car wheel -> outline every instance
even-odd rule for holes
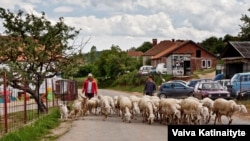
[[[166,95],[162,94],[161,95],[160,93],[159,98],[166,98]]]

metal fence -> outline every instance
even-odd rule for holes
[[[4,82],[3,90],[0,90],[1,94],[0,95],[0,137],[5,134],[9,132],[17,129],[23,127],[23,126],[32,122],[38,118],[43,116],[43,115],[48,113],[48,111],[44,113],[39,112],[38,107],[38,105],[34,99],[24,92],[20,92],[16,95],[13,95],[11,90],[7,89],[8,85],[7,87]],[[41,94],[40,99],[47,107],[47,109],[51,109],[50,108],[58,105],[60,101],[65,100],[63,101],[71,101],[77,98],[77,87],[74,86],[78,84],[77,83],[71,80],[56,80],[55,82],[55,86],[57,87],[53,87],[53,80],[51,80],[52,85],[52,88],[48,87],[48,85],[46,85],[44,94]],[[63,89],[63,93],[61,93],[60,89]],[[66,100],[65,99],[65,98],[71,98]]]

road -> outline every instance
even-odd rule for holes
[[[160,124],[156,122],[150,125],[146,123],[142,123],[141,117],[134,121],[133,119],[131,123],[122,122],[121,118],[116,115],[111,116],[104,122],[100,116],[89,115],[85,117],[85,120],[80,119],[72,122],[72,126],[69,131],[58,139],[58,141],[65,141],[69,140],[78,141],[120,141],[124,140],[129,141],[150,141],[154,140],[159,141],[167,141],[167,126]],[[115,91],[109,90],[99,90],[99,94],[106,95],[110,95],[112,96],[121,94],[124,95],[129,95],[129,93]],[[250,120],[245,120],[234,117],[233,124],[250,124]],[[226,124],[225,118],[223,120]],[[213,122],[213,117],[212,120],[210,124]]]

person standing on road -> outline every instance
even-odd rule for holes
[[[153,96],[153,95],[156,90],[156,84],[153,80],[153,76],[151,75],[149,75],[146,83],[144,89],[144,94],[151,96]]]
[[[86,94],[84,95],[90,99],[93,97],[95,96],[93,95],[97,95],[98,90],[98,86],[97,83],[93,77],[94,76],[90,73],[89,72],[87,79],[84,80],[82,88],[82,94]]]

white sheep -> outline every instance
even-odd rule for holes
[[[62,103],[59,104],[60,118],[62,120],[68,120],[69,112],[69,110],[66,104]]]
[[[158,113],[159,109],[159,105],[160,99],[158,96],[151,96],[150,98],[154,104],[154,105],[156,109],[154,109],[155,118],[158,122],[159,118],[159,111]]]
[[[182,100],[180,104],[181,106],[182,118],[182,122],[187,122],[187,124],[196,124],[200,123],[200,122],[202,118],[202,113],[203,107],[199,100],[194,98],[186,98]]]
[[[104,122],[107,118],[109,114],[110,115],[111,106],[110,105],[109,100],[110,102],[109,97],[101,95],[98,95],[98,98],[100,101],[101,112],[104,116],[103,120]]]
[[[203,105],[204,106],[208,108],[208,112],[209,114],[207,119],[205,123],[207,123],[205,124],[209,123],[212,115],[213,106],[214,102],[215,101],[207,97],[203,98],[205,99],[200,100],[200,101]]]
[[[131,122],[131,118],[132,114],[131,115],[132,107],[132,101],[126,96],[121,96],[119,99],[119,104],[118,102],[119,108],[120,109],[122,114],[122,118],[123,122],[126,121],[130,123]]]
[[[159,109],[160,117],[160,123],[174,123],[178,124],[180,123],[181,113],[180,109],[181,109],[180,105],[179,104],[179,100],[172,98],[166,98],[164,99],[165,98],[161,99],[159,103],[160,107]]]
[[[83,115],[84,117],[87,113],[88,107],[87,109],[88,98],[84,96],[85,97],[83,97],[80,99],[78,99],[74,100],[73,104],[72,105],[72,109],[69,115],[69,117],[71,117],[75,119],[78,119],[78,117],[82,117],[84,120]]]
[[[132,103],[132,119],[133,117],[136,121],[137,118],[135,117],[140,114],[140,110],[138,104],[138,103],[140,99],[140,98],[134,95],[133,95],[129,96],[129,97]]]
[[[154,121],[155,117],[154,113],[154,109],[156,109],[156,108],[153,103],[151,99],[150,100],[150,96],[143,96],[139,101],[138,103],[141,115],[142,115],[143,119],[142,121],[144,121],[142,122],[148,121],[149,124],[152,124]]]
[[[89,101],[88,99],[87,105],[89,112],[89,113],[93,114],[93,109],[94,111],[94,115],[96,115],[99,107],[100,107],[100,100],[96,97],[92,97]]]
[[[221,124],[222,124],[221,118],[223,115],[227,117],[228,121],[229,121],[228,124],[231,124],[233,120],[232,117],[235,112],[240,112],[247,113],[247,109],[246,109],[245,105],[238,104],[233,100],[228,100],[221,98],[219,98],[214,101],[213,110],[213,114],[215,114],[215,118],[214,123],[215,125],[217,121]]]

